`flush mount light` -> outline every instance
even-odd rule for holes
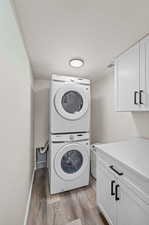
[[[75,59],[71,59],[69,62],[69,65],[74,68],[79,68],[83,66],[84,64],[84,60],[77,58],[73,58]]]

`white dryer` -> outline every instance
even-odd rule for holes
[[[90,81],[86,79],[84,79],[73,77],[54,75],[51,76],[50,87],[50,106],[49,108],[50,112],[49,116],[50,116],[49,122],[50,120],[50,133],[54,134],[61,133],[84,132],[84,131],[89,132],[90,128]]]
[[[50,192],[52,194],[58,193],[74,189],[79,187],[88,185],[89,183],[90,160],[90,151],[89,134],[87,133],[79,133],[75,134],[67,134],[51,135],[50,137],[50,141],[48,161],[49,178]]]

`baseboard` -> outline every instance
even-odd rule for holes
[[[27,204],[25,214],[24,223],[22,224],[27,225],[28,216],[30,207],[31,198],[33,183],[34,179],[35,169],[34,169],[32,174],[31,183],[28,196]]]

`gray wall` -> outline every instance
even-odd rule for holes
[[[0,193],[1,197],[0,202],[0,224],[5,225],[22,225],[24,220],[25,213],[33,166],[33,159],[32,155],[33,151],[32,132],[32,103],[33,93],[31,89],[32,85],[32,77],[29,63],[19,29],[12,9],[9,0],[2,0],[0,3],[0,78],[1,76],[0,85],[0,151]]]
[[[91,123],[92,133],[91,131],[92,137],[92,142],[101,142],[105,143],[110,142],[117,141],[129,138],[130,137],[134,137],[139,136],[149,138],[149,112],[115,112],[114,109],[114,76],[112,72],[103,77],[97,81],[92,83],[92,89],[91,87],[92,93],[92,112]]]
[[[48,139],[49,121],[49,113],[48,115],[49,109],[48,111],[49,103],[49,80],[35,80],[34,84],[35,98],[35,106],[34,131],[34,146],[36,147],[34,148],[43,146]]]

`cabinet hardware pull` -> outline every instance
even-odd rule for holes
[[[111,196],[115,195],[114,188],[115,180],[112,180],[111,183]]]
[[[139,104],[143,104],[142,100],[142,96],[143,90],[140,90],[139,93]]]
[[[137,101],[137,97],[138,91],[134,91],[134,104],[137,105],[138,105]]]
[[[120,176],[124,175],[123,174],[123,172],[120,172],[115,169],[113,165],[111,165],[110,168],[112,170]]]
[[[118,195],[118,190],[120,186],[118,183],[115,187],[115,199],[116,201],[120,200],[119,196]]]

